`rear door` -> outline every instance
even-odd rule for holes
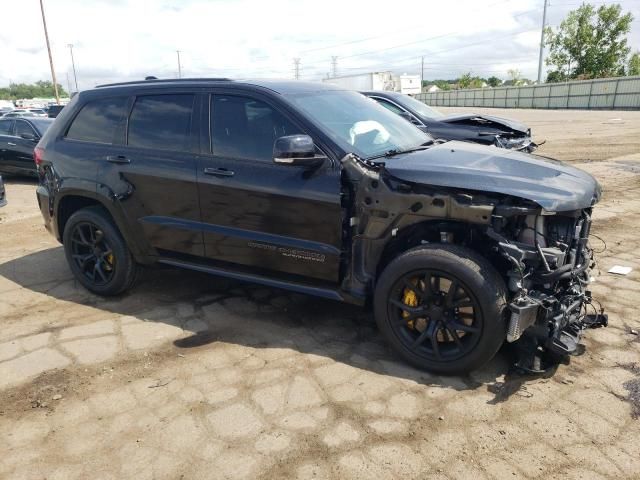
[[[21,119],[16,119],[14,126],[14,159],[16,168],[25,173],[36,174],[36,169],[33,157],[33,151],[37,143],[39,136],[35,129],[26,121]]]
[[[14,172],[10,165],[13,161],[12,157],[13,153],[8,149],[12,146],[8,143],[14,143],[12,134],[14,121],[11,117],[4,119],[0,119],[0,171],[9,172]]]
[[[198,177],[206,256],[210,259],[225,262],[236,266],[263,269],[266,274],[293,274],[331,282],[338,282],[342,234],[342,219],[339,168],[327,160],[323,166],[316,170],[274,164],[272,160],[273,143],[277,137],[307,132],[269,97],[251,93],[227,91],[204,96],[202,112],[203,138],[207,139],[198,169]]]
[[[198,200],[196,177],[196,153],[198,138],[193,129],[195,94],[186,92],[168,94],[148,92],[129,99],[128,113],[125,123],[124,145],[114,146],[102,165],[98,178],[110,186],[123,204],[123,210],[136,234],[161,255],[182,254],[200,256],[204,255]]]

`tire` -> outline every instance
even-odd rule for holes
[[[495,355],[506,338],[507,292],[503,279],[486,259],[464,247],[440,244],[419,246],[405,252],[390,262],[379,277],[374,294],[374,313],[379,329],[397,352],[412,365],[435,373],[451,375],[465,373],[482,366]]]
[[[63,242],[66,258],[72,272],[77,280],[90,291],[101,296],[112,296],[120,294],[130,288],[135,283],[138,267],[120,232],[106,211],[100,207],[88,207],[77,211],[67,220],[63,234]]]

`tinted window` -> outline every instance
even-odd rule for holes
[[[12,120],[0,120],[0,135],[8,135],[11,129]]]
[[[211,111],[211,127],[212,149],[214,154],[225,157],[242,158],[272,161],[274,140],[282,136],[303,133],[277,111],[265,103],[260,101],[245,97],[220,95],[215,95],[212,100]]]
[[[32,127],[27,123],[23,121],[18,120],[17,122],[16,120],[15,130],[15,134],[16,136],[20,136],[24,134],[36,135],[36,133]]]
[[[374,98],[378,103],[394,113],[399,114],[403,112],[404,111],[392,103],[382,99],[378,98]]]
[[[168,150],[181,150],[188,149],[192,110],[194,96],[190,94],[178,94],[176,95],[159,95],[141,96],[137,98],[129,120],[128,144],[132,146]]]
[[[114,97],[91,101],[86,104],[75,118],[68,131],[66,137],[70,139],[109,144],[113,143],[117,126],[125,114],[126,97]]]

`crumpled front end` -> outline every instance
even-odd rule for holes
[[[509,288],[513,293],[509,306],[507,341],[518,346],[519,357],[517,366],[526,372],[541,372],[550,364],[556,363],[558,358],[580,352],[579,341],[584,329],[607,326],[607,318],[604,311],[592,297],[589,288],[591,268],[595,265],[593,250],[589,247],[589,237],[591,225],[591,208],[565,212],[556,212],[552,215],[542,210],[522,215],[522,210],[505,208],[503,212],[498,212],[493,227],[486,233],[496,241],[498,252],[512,266],[508,272]]]
[[[517,133],[502,133],[496,134],[494,144],[496,147],[519,151],[527,153],[533,153],[540,145],[532,141],[530,130],[524,135]]]

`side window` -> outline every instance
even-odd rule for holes
[[[129,119],[128,136],[128,145],[138,147],[166,150],[183,150],[188,149],[194,96],[193,94],[177,94],[173,95],[150,95],[137,97]]]
[[[280,113],[264,102],[247,97],[224,95],[213,95],[211,102],[211,116],[210,123],[212,144],[211,149],[215,155],[224,157],[271,161],[274,142],[278,137],[303,133]]]
[[[76,140],[107,144],[113,143],[117,126],[125,115],[126,97],[112,97],[91,101],[84,105],[73,121],[67,133],[66,138]]]
[[[32,127],[27,123],[23,121],[16,121],[15,130],[15,135],[19,137],[24,134],[30,134],[36,136],[36,133]]]
[[[401,109],[394,104],[385,100],[378,98],[374,98],[378,103],[392,112],[397,114],[401,114],[405,111]]]
[[[0,135],[9,135],[10,133],[13,120],[9,120],[7,119],[5,120],[0,120]]]

